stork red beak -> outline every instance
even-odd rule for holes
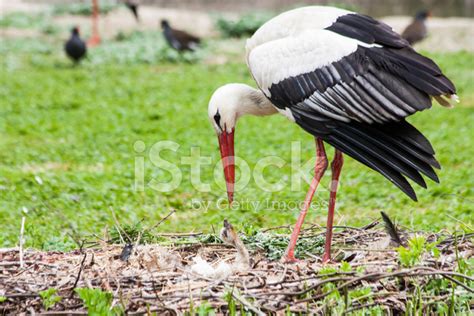
[[[234,141],[234,130],[230,131],[232,132],[223,131],[218,137],[220,149],[224,172],[229,203],[232,203],[233,199],[235,178]]]

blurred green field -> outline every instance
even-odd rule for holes
[[[70,236],[76,234],[83,236],[103,233],[104,229],[113,227],[112,209],[122,225],[133,225],[139,222],[144,226],[151,226],[173,209],[177,212],[157,229],[163,232],[212,231],[225,218],[243,229],[293,224],[298,214],[297,204],[305,197],[307,184],[299,191],[290,190],[290,166],[266,168],[265,174],[267,182],[286,181],[282,191],[270,193],[259,188],[252,179],[245,189],[236,193],[237,206],[229,210],[224,203],[215,203],[225,197],[225,190],[213,180],[214,167],[220,162],[217,141],[207,117],[207,102],[213,90],[224,83],[235,82],[254,84],[243,61],[217,65],[200,63],[198,58],[171,57],[173,63],[148,56],[146,48],[127,49],[129,58],[116,59],[127,45],[113,42],[91,51],[89,60],[79,67],[73,67],[62,54],[61,44],[42,41],[4,40],[0,52],[0,247],[10,247],[17,244],[23,210],[28,210],[25,233],[27,246],[46,249],[68,249],[76,246]],[[474,53],[461,52],[445,54],[429,54],[457,85],[462,103],[451,111],[436,104],[430,111],[417,114],[410,119],[432,142],[443,168],[439,173],[441,184],[429,183],[428,191],[416,187],[420,202],[412,202],[381,176],[349,158],[343,169],[335,222],[341,225],[361,225],[377,217],[381,209],[410,229],[436,231],[446,229],[471,231],[474,224],[473,168],[474,146],[472,123],[474,119]],[[243,118],[236,128],[236,154],[246,160],[252,170],[260,157],[275,155],[290,163],[291,142],[301,140],[303,163],[314,155],[313,138],[280,115],[268,118]],[[166,159],[177,164],[182,172],[182,181],[178,188],[168,193],[159,193],[146,184],[144,191],[135,191],[135,165],[143,159],[145,166],[145,183],[168,180],[170,175],[152,164],[148,158],[151,145],[164,140],[170,140],[179,144],[179,150],[165,152]],[[201,179],[211,185],[211,192],[201,192],[192,187],[188,166],[181,164],[181,157],[190,155],[190,149],[200,147],[201,155],[212,157],[212,165],[203,165]],[[307,223],[325,224],[330,175],[328,171],[314,201],[314,209],[309,213]],[[137,152],[134,143],[144,141],[145,152]],[[271,201],[287,202],[290,207],[283,208]],[[198,204],[208,202],[209,209],[196,209]],[[222,173],[218,164],[217,169],[222,184]]]

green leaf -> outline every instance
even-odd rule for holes
[[[340,271],[345,272],[350,272],[352,271],[352,267],[351,267],[350,263],[343,261],[341,262]]]
[[[105,315],[109,316],[120,315],[123,313],[121,309],[117,308],[112,308],[113,296],[111,292],[105,292],[100,289],[92,288],[94,289],[86,288],[76,288],[75,291],[79,296],[88,310],[89,315]]]
[[[54,305],[60,301],[61,301],[62,297],[57,295],[57,290],[54,288],[49,288],[49,289],[42,291],[39,292],[39,294],[42,299],[42,303],[45,310],[47,310],[54,306]]]

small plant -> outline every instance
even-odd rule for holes
[[[242,15],[238,20],[229,20],[221,17],[217,19],[216,24],[217,27],[224,37],[240,37],[249,36],[253,34],[257,29],[267,21],[272,18],[274,14],[267,12],[258,12]]]
[[[357,299],[361,300],[363,298],[369,297],[372,293],[372,289],[369,287],[362,287],[360,288],[356,288],[356,289],[349,292],[349,296],[353,299]]]
[[[424,253],[431,253],[435,257],[439,257],[439,251],[436,247],[437,243],[428,243],[425,237],[421,236],[415,236],[408,241],[408,247],[401,246],[396,249],[398,253],[400,262],[402,266],[407,267],[412,267],[420,262]]]
[[[184,52],[180,53],[170,47],[165,41],[161,33],[155,32],[137,32],[127,34],[117,35],[114,41],[105,41],[99,46],[95,48],[94,54],[89,56],[89,61],[94,65],[107,63],[120,64],[138,64],[142,63],[149,64],[155,64],[165,62],[176,63],[181,62],[192,63],[201,60],[205,55],[205,49],[200,49],[194,52]]]
[[[47,310],[54,306],[54,305],[60,301],[61,301],[62,297],[57,295],[57,290],[54,288],[49,288],[49,289],[42,291],[39,292],[40,298],[41,296],[43,306],[45,310]]]
[[[8,299],[4,296],[0,296],[0,303],[2,303],[6,301]]]
[[[352,270],[352,266],[350,265],[351,264],[345,261],[343,261],[342,260],[341,265],[339,270],[342,272],[351,272]]]
[[[126,243],[135,243],[139,238],[140,244],[151,243],[158,241],[157,240],[156,236],[152,236],[154,235],[148,231],[142,226],[141,222],[137,222],[133,224],[125,224],[120,228],[116,228],[110,231],[110,242],[116,244],[121,243],[123,238]],[[120,232],[117,230],[120,229]]]
[[[285,252],[290,238],[286,236],[270,234],[259,232],[251,236],[243,235],[242,238],[243,242],[252,250],[259,249],[265,251],[265,256],[271,260],[277,260],[281,258]],[[303,258],[307,256],[307,253],[316,254],[322,254],[324,240],[321,236],[311,237],[302,236],[298,241],[298,245],[295,254],[296,258]]]
[[[331,275],[336,273],[337,271],[336,267],[330,266],[324,266],[318,271],[318,275]]]
[[[63,15],[67,14],[76,15],[91,15],[93,10],[91,2],[85,2],[83,3],[73,3],[59,4],[55,5],[53,9],[53,13],[57,15]],[[99,10],[101,14],[106,14],[116,9],[119,5],[112,1],[99,1]]]
[[[200,316],[209,316],[216,315],[216,313],[213,307],[207,302],[204,302],[198,306],[196,310],[196,314]]]
[[[229,292],[226,292],[224,297],[227,302],[228,306],[228,315],[233,316],[237,315],[236,303],[231,291],[227,291]]]
[[[44,14],[31,14],[20,12],[14,12],[7,14],[0,18],[0,27],[11,27],[18,28],[22,29],[33,28],[37,27],[43,24],[46,18]]]
[[[113,296],[111,292],[105,292],[100,289],[80,288],[76,288],[75,291],[79,296],[83,302],[87,309],[89,315],[106,315],[108,316],[123,315],[123,311],[119,306],[112,307]]]

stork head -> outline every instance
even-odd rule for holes
[[[237,117],[237,110],[240,102],[239,87],[237,84],[227,84],[217,89],[213,94],[209,102],[208,111],[209,119],[217,134],[220,150],[223,166],[229,203],[232,203],[234,190],[235,176],[234,153],[234,134]]]
[[[244,84],[234,83],[227,84],[217,89],[213,94],[209,102],[208,111],[209,119],[217,134],[224,170],[228,197],[230,204],[233,200],[234,187],[235,177],[234,152],[234,135],[236,123],[239,117],[248,114],[260,116],[273,114],[277,112],[275,108],[260,90],[256,89]]]

